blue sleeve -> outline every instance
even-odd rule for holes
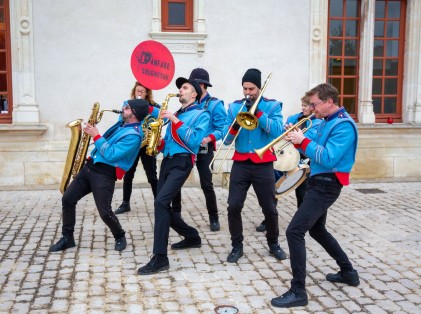
[[[218,100],[213,109],[211,113],[212,113],[212,121],[210,122],[212,125],[212,129],[215,130],[211,133],[215,138],[216,142],[217,141],[224,138],[223,137],[224,129],[227,116],[227,114],[223,101],[219,100]],[[208,135],[205,134],[205,136],[209,136],[210,134]]]

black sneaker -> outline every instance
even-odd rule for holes
[[[172,244],[171,247],[174,250],[179,250],[191,248],[200,248],[201,246],[201,238],[199,237],[197,238],[187,239],[187,238],[182,240],[182,241]]]
[[[258,227],[256,227],[256,231],[259,232],[265,232],[266,230],[266,226],[265,221],[264,219]]]
[[[64,236],[55,244],[50,246],[49,251],[49,252],[53,252],[62,251],[76,246],[75,242],[73,237],[64,237]]]
[[[275,256],[276,259],[281,260],[285,260],[287,257],[287,255],[282,249],[278,243],[274,243],[276,244],[270,244],[269,247],[269,253],[274,256]]]
[[[216,232],[214,231],[219,231],[220,229],[220,224],[218,218],[210,218],[210,230]]]
[[[326,279],[331,282],[342,283],[349,284],[347,285],[353,286],[357,286],[360,284],[358,272],[354,269],[350,271],[339,271],[338,273],[334,274],[331,273],[327,274]]]
[[[164,271],[169,269],[169,261],[167,255],[159,255],[155,254],[151,259],[148,264],[138,269],[138,275],[145,275],[154,274],[159,272]]]
[[[116,215],[131,211],[130,203],[125,201],[124,200],[117,210],[114,211],[114,212]]]
[[[227,262],[232,263],[236,263],[243,255],[243,248],[241,247],[234,247],[230,253],[227,258]]]
[[[308,300],[307,293],[302,293],[298,294],[292,290],[290,290],[285,293],[279,297],[271,299],[271,304],[276,307],[283,308],[288,308],[292,307],[305,306],[308,304]]]
[[[125,236],[123,236],[121,237],[117,239],[116,238],[115,249],[117,251],[121,251],[125,249],[126,249],[127,243]]]

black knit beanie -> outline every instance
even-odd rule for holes
[[[260,89],[261,87],[261,71],[257,69],[253,68],[251,68],[246,71],[242,79],[242,84],[245,82],[250,82],[254,84]]]

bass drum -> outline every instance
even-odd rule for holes
[[[277,160],[273,162],[274,169],[283,172],[287,171],[291,171],[295,169],[299,163],[300,159],[300,154],[298,150],[291,144],[285,140],[281,140],[273,146],[273,151],[276,156]]]
[[[306,179],[308,174],[310,170],[309,166],[305,164],[301,164],[293,170],[287,172],[279,173],[283,175],[275,182],[275,197],[280,198],[285,195],[294,190]]]

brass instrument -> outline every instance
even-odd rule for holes
[[[291,127],[278,137],[269,143],[265,146],[259,149],[255,149],[255,151],[260,158],[262,158],[265,152],[287,136],[289,132],[299,127],[304,123],[306,123],[308,120],[310,124],[307,128],[305,128],[301,131],[304,133],[309,129],[311,128],[312,124],[311,118],[315,115],[313,112],[312,114],[305,118],[301,120],[297,123]],[[277,149],[280,151],[288,145],[292,143],[287,141],[284,145]]]
[[[222,166],[224,161],[226,160],[227,156],[236,140],[242,128],[240,127],[231,143],[228,148],[219,166],[216,170],[213,170],[213,166],[220,151],[224,144],[223,144],[229,135],[232,128],[237,121],[234,119],[232,123],[228,129],[227,133],[222,141],[221,145],[220,146],[217,150],[214,156],[209,165],[209,168],[212,174],[218,174]],[[249,99],[249,95],[247,95],[239,111],[241,112],[241,111],[246,104]]]
[[[261,89],[257,98],[248,112],[242,112],[242,110],[247,103],[249,99],[250,95],[247,95],[236,117],[233,121],[228,130],[226,135],[222,141],[221,145],[216,152],[209,166],[209,168],[212,174],[218,174],[221,168],[238,136],[243,127],[248,130],[254,130],[258,125],[258,120],[254,114],[256,110],[262,96],[272,76],[272,73],[270,73]],[[214,172],[213,166],[220,151],[233,126],[237,122],[240,126],[240,127],[222,159],[222,160],[218,168]]]
[[[258,125],[258,120],[254,114],[256,110],[262,96],[272,76],[272,73],[270,73],[267,78],[263,86],[262,87],[258,96],[254,103],[248,112],[241,112],[241,111],[237,114],[236,119],[237,123],[242,127],[248,130],[252,130],[256,128]]]
[[[61,182],[60,187],[60,192],[63,194],[67,188],[71,178],[76,176],[82,167],[86,158],[87,151],[89,143],[91,137],[87,133],[83,132],[81,126],[83,119],[78,119],[68,123],[66,127],[70,128],[71,132],[71,138]],[[99,112],[100,105],[97,101],[92,108],[91,114],[87,123],[91,125],[94,125],[100,122],[105,111],[113,112],[119,114],[123,111],[108,109],[106,109]]]
[[[150,156],[156,156],[159,152],[157,149],[158,140],[161,138],[162,128],[164,125],[163,119],[160,117],[163,110],[167,110],[169,101],[171,97],[179,97],[181,94],[168,94],[165,99],[159,111],[157,119],[150,117],[147,129],[148,129],[148,134],[143,136],[146,138],[144,145],[142,140],[142,146],[146,146],[146,154]]]

